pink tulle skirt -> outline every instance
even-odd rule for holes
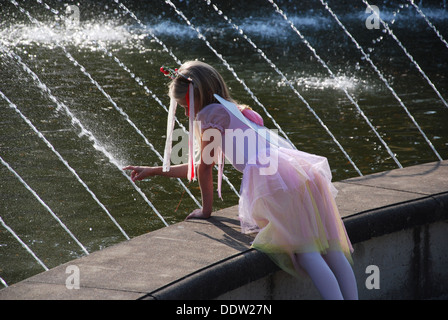
[[[269,155],[277,157],[277,170],[272,174],[264,175],[260,174],[260,166],[248,164],[244,170],[239,207],[239,216],[243,233],[258,233],[252,243],[252,247],[265,253],[285,271],[295,276],[300,274],[294,266],[293,255],[297,253],[312,252],[319,252],[324,254],[329,250],[335,250],[342,251],[350,262],[353,249],[342,221],[334,199],[337,193],[331,182],[331,172],[326,158],[291,149],[280,148],[276,154]]]

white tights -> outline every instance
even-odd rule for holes
[[[344,299],[353,300],[358,300],[358,294],[356,280],[352,269],[348,261],[342,252],[338,251],[330,251],[323,255],[317,252],[303,253],[295,255],[296,262],[307,272],[323,299],[330,300],[340,300]]]

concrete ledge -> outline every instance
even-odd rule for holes
[[[279,271],[278,267],[265,255],[255,250],[248,250],[218,263],[211,265],[158,290],[147,295],[142,299],[159,299],[163,300],[172,299],[180,300],[193,299],[206,299],[215,298],[223,295],[228,298],[232,296],[225,294],[235,289],[247,285]],[[420,199],[412,200],[406,202],[377,209],[343,218],[344,223],[354,246],[359,243],[365,242],[371,239],[407,230],[411,230],[416,227],[426,227],[430,224],[437,222],[444,222],[445,227],[448,232],[448,192]],[[251,291],[258,291],[256,295],[252,297],[248,294],[238,296],[239,299],[244,298],[249,299],[254,298],[259,300],[260,290],[250,290]],[[302,298],[318,297],[314,291],[314,296],[302,296]],[[287,276],[292,282],[297,280]],[[398,243],[389,243],[393,246]],[[448,285],[448,277],[445,281]],[[270,282],[267,286],[273,286]],[[448,294],[447,286],[445,294]],[[276,281],[272,279],[268,282]]]
[[[278,271],[278,267],[265,255],[252,249],[248,250],[200,270],[188,276],[146,295],[141,299],[172,300],[194,300],[213,299],[224,293],[262,278],[271,273]],[[263,267],[252,268],[255,264]]]
[[[448,277],[448,259],[445,246],[447,242],[447,220],[426,225],[420,226],[387,234],[354,244],[355,252],[353,256],[355,262],[354,271],[357,282],[360,300],[396,300],[447,299]],[[297,280],[283,271],[277,271],[255,281],[220,295],[217,300],[230,300],[251,299],[262,300],[266,299],[281,300],[318,300],[320,296],[309,278]],[[376,279],[372,280],[372,273],[368,267],[376,267],[375,274]]]
[[[448,219],[448,192],[438,194],[426,197],[395,204],[380,208],[371,210],[346,217],[343,220],[352,243],[356,243],[366,241],[372,238],[422,225],[430,224],[439,221],[443,221]]]
[[[143,235],[67,263],[0,290],[0,299],[211,299],[215,298],[244,299],[319,299],[310,281],[294,279],[278,269],[265,255],[249,248],[252,237],[241,234],[237,214],[237,206],[217,211],[210,220],[198,220],[183,222]],[[393,298],[402,297],[425,298],[431,290],[431,285],[438,281],[437,294],[448,294],[447,256],[444,247],[448,240],[448,160],[380,173],[334,183],[339,191],[337,202],[349,235],[355,247],[355,272],[360,287],[364,285],[366,264],[379,265],[387,277],[401,280],[387,282],[388,289],[381,290],[383,295],[373,291],[359,296],[363,298]],[[68,290],[65,284],[68,275],[65,271],[68,265],[76,265],[80,271],[80,289]],[[408,290],[412,295],[403,295],[400,290]]]

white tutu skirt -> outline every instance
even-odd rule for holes
[[[243,174],[243,179],[240,192],[239,216],[243,233],[258,233],[252,243],[252,247],[265,253],[280,267],[287,272],[298,277],[301,271],[294,267],[293,255],[298,253],[317,252],[324,254],[329,250],[335,250],[342,251],[350,262],[353,249],[334,200],[337,193],[331,181],[331,172],[326,158],[291,149],[281,148],[277,150],[271,150],[271,156],[277,156],[277,170],[272,174],[264,175],[260,174],[260,166],[253,164],[246,165]]]

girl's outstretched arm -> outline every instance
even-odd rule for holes
[[[179,178],[187,178],[188,164],[183,164],[179,165],[175,165],[170,167],[170,171],[164,173],[161,166],[156,167],[138,166],[128,166],[123,168],[123,170],[132,170],[131,177],[132,181],[139,181],[151,176],[163,176]]]
[[[198,179],[202,197],[202,209],[197,209],[188,215],[186,219],[190,219],[194,218],[201,219],[206,219],[210,217],[212,213],[213,199],[213,171],[214,163],[205,163],[201,156],[201,161],[197,168]],[[123,170],[132,170],[131,175],[132,182],[139,181],[151,176],[163,176],[181,178],[187,178],[188,168],[188,164],[183,164],[170,167],[170,171],[166,172],[162,172],[162,167],[130,166],[123,168]],[[213,139],[210,141],[201,141],[201,154],[205,147],[213,141]],[[210,156],[214,158],[214,150],[211,150]]]

